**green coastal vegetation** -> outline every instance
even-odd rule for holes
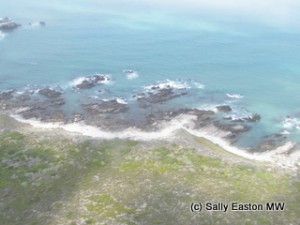
[[[189,135],[187,142],[180,141],[184,134],[178,134],[178,141],[170,140],[149,142],[117,139],[111,140],[94,139],[73,134],[64,134],[58,130],[33,130],[7,117],[1,115],[0,124],[0,220],[2,225],[19,224],[73,224],[235,224],[239,225],[264,224],[298,224],[300,212],[300,183],[295,174],[280,168],[272,168],[264,164],[242,159],[236,156],[229,154],[223,149],[206,140]],[[233,202],[252,203],[283,202],[287,205],[284,211],[231,211],[225,212],[217,211],[190,212],[191,203],[219,202],[228,203]]]

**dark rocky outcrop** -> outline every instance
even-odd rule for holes
[[[128,111],[129,109],[129,108],[126,104],[122,104],[117,101],[118,100],[112,99],[114,100],[103,101],[96,103],[82,104],[83,109],[84,109],[90,113],[92,114],[103,113],[123,113]]]
[[[23,102],[28,101],[31,99],[30,95],[26,94],[23,94],[16,96],[16,100]]]
[[[173,89],[160,89],[156,90],[156,88],[154,92],[142,93],[140,93],[136,95],[134,95],[137,99],[139,102],[140,107],[145,108],[149,107],[151,103],[152,104],[160,103],[185,95],[187,95],[187,91],[186,93],[185,91],[176,93]]]
[[[251,128],[251,127],[245,124],[235,124],[227,123],[223,123],[219,121],[216,121],[212,124],[218,128],[224,131],[228,131],[234,134],[238,134],[240,133],[249,131]]]
[[[40,94],[49,98],[59,98],[57,97],[61,96],[62,92],[55,90],[51,88],[44,88],[42,89],[41,89],[37,92]]]
[[[13,98],[13,93],[16,91],[14,90],[9,90],[1,92],[0,93],[0,101],[5,101]]]
[[[24,107],[28,107],[28,109],[19,113],[26,119],[34,118],[38,118],[42,119],[54,110],[55,112],[61,105],[65,104],[65,100],[63,99],[54,99],[50,101],[35,101],[27,103],[24,106]]]
[[[3,18],[5,19],[0,19],[0,31],[6,32],[11,31],[15,29],[16,29],[22,25],[16,23],[10,19],[8,18]]]
[[[81,83],[77,84],[76,87],[76,88],[81,89],[88,89],[93,87],[97,85],[107,81],[111,79],[106,75],[92,75],[94,76],[89,76],[84,78]]]
[[[42,115],[41,120],[43,122],[56,122],[65,123],[67,122],[67,118],[66,115],[63,110],[57,110],[53,111],[53,112]]]
[[[216,107],[218,111],[224,112],[228,112],[232,111],[231,107],[227,105],[221,105]]]

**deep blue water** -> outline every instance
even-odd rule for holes
[[[10,1],[0,3],[0,17],[9,16],[24,26],[0,39],[0,89],[16,88],[21,89],[27,85],[58,85],[67,90],[70,82],[77,77],[101,73],[110,74],[114,81],[106,87],[113,91],[114,95],[129,100],[133,91],[141,91],[144,86],[167,79],[182,82],[192,86],[194,82],[205,84],[205,89],[192,88],[192,96],[177,101],[178,104],[196,107],[207,107],[219,104],[230,104],[234,109],[235,114],[259,113],[263,118],[249,134],[245,135],[243,142],[248,143],[268,133],[288,131],[290,139],[300,141],[300,100],[299,96],[300,86],[300,30],[298,26],[276,27],[240,21],[230,21],[217,20],[206,13],[192,14],[188,12],[167,12],[163,9],[135,8],[131,5],[125,5],[94,4],[90,2],[80,1],[60,3],[61,2],[43,3]],[[123,69],[132,69],[138,72],[139,78],[128,80],[123,73]],[[33,28],[26,25],[28,22],[44,20],[47,26]],[[244,96],[240,99],[229,98],[227,94]],[[293,119],[288,124],[283,120],[288,115]]]

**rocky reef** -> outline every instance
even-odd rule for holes
[[[102,85],[111,80],[110,76],[101,74],[97,74],[89,76],[80,77],[70,82],[73,88],[65,89],[58,86],[31,87],[27,87],[21,91],[19,90],[11,89],[0,92],[0,107],[2,111],[11,114],[17,114],[26,119],[34,119],[43,122],[60,123],[64,124],[73,123],[79,123],[87,125],[94,126],[106,131],[120,131],[132,128],[139,129],[146,132],[153,132],[165,128],[170,123],[177,123],[182,118],[186,118],[190,122],[183,124],[190,129],[205,131],[213,127],[223,132],[221,137],[228,139],[231,143],[235,143],[243,134],[251,130],[252,126],[260,121],[261,116],[255,113],[250,113],[246,115],[238,117],[234,114],[235,112],[230,105],[222,104],[215,106],[215,109],[208,110],[189,107],[171,102],[176,99],[186,98],[190,93],[188,88],[180,83],[171,81],[163,82],[144,87],[144,91],[134,92],[131,99],[123,99],[119,97],[115,97],[105,98],[100,96],[114,96],[113,90],[107,88],[99,90],[95,86]],[[260,149],[272,144],[278,145],[283,142],[273,142],[268,139],[256,147]],[[78,97],[73,99],[73,94]],[[97,95],[94,99],[93,95]]]
[[[2,19],[0,19],[0,31],[6,32],[14,30],[21,26],[21,25],[6,17]]]
[[[79,78],[75,84],[75,87],[79,89],[89,89],[99,84],[101,84],[110,80],[110,77],[107,75],[100,75],[96,74],[98,75],[89,76],[81,78]]]
[[[52,88],[44,88],[42,89],[41,89],[37,92],[40,94],[49,98],[57,98],[63,93]]]

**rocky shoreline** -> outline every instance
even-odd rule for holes
[[[165,125],[171,121],[176,121],[179,116],[190,116],[188,128],[197,131],[204,131],[213,126],[222,132],[221,138],[234,145],[243,134],[249,132],[253,126],[261,120],[261,116],[255,113],[241,117],[237,117],[231,114],[232,110],[231,106],[227,105],[217,105],[214,110],[208,110],[178,106],[169,106],[164,103],[189,95],[189,89],[185,87],[176,87],[169,85],[154,85],[144,88],[144,92],[133,93],[131,103],[119,98],[103,99],[95,99],[83,100],[77,106],[76,110],[72,108],[74,106],[70,102],[63,88],[46,86],[39,89],[30,89],[21,92],[18,90],[12,89],[0,92],[0,107],[1,111],[11,115],[18,115],[22,118],[28,120],[32,119],[47,123],[78,124],[92,126],[108,132],[117,132],[131,128],[138,129],[144,132],[154,132],[163,129]],[[279,133],[266,136],[255,146],[248,150],[251,152],[262,152],[274,149],[284,144],[287,139],[286,135]],[[103,84],[111,79],[109,75],[96,74],[91,76],[83,77],[77,79],[73,87],[74,91],[84,91]]]

